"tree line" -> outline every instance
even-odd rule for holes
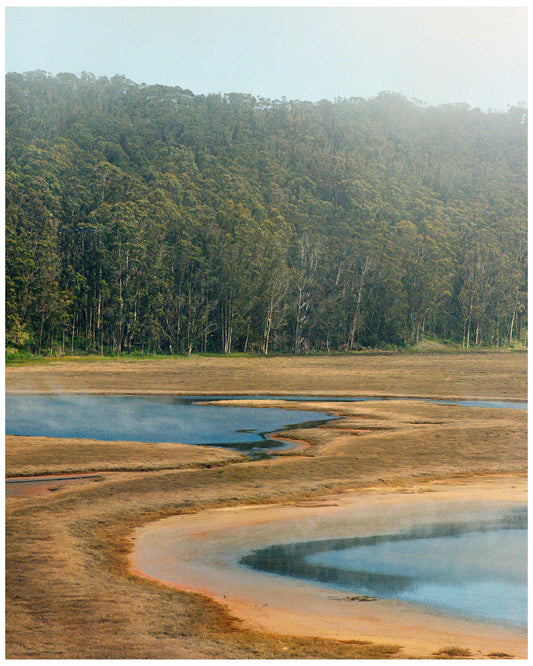
[[[527,135],[526,110],[520,107],[486,113],[462,103],[430,107],[395,93],[318,102],[270,100],[237,93],[198,95],[178,87],[136,84],[122,76],[108,77],[38,72],[6,75],[6,346],[38,353],[87,351],[103,353],[282,352],[300,353],[415,344],[427,335],[468,347],[507,344],[520,337],[526,326]]]

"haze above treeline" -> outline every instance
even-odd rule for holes
[[[197,93],[241,92],[272,99],[328,100],[355,95],[368,98],[383,90],[393,90],[433,105],[466,101],[473,107],[502,111],[527,100],[527,9],[523,7],[289,7],[285,6],[239,7],[204,6],[188,7],[33,7],[6,7],[5,54],[6,71],[22,72],[40,69],[52,73],[89,71],[98,76],[119,73],[139,83],[177,85]]]
[[[515,344],[526,332],[527,130],[525,108],[486,113],[462,103],[428,107],[390,91],[365,100],[359,97],[317,102],[268,100],[238,93],[198,95],[178,87],[136,84],[125,78],[31,72],[6,75],[6,347],[41,353],[99,352],[287,352],[340,351],[417,345],[424,337],[468,347]]]

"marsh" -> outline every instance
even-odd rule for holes
[[[69,474],[88,477],[37,495],[6,498],[6,653],[9,658],[341,658],[427,657],[451,644],[475,654],[527,654],[525,637],[506,630],[472,633],[470,623],[424,613],[400,615],[393,599],[364,603],[343,600],[350,592],[324,590],[324,603],[337,609],[332,625],[319,627],[318,620],[277,613],[274,606],[251,605],[243,621],[226,587],[219,597],[162,585],[129,570],[135,531],[164,518],[199,522],[195,534],[222,528],[221,521],[253,520],[253,515],[282,520],[265,536],[266,522],[257,523],[262,536],[244,544],[238,556],[272,544],[354,536],[353,512],[345,531],[320,535],[319,530],[333,524],[329,513],[356,501],[360,535],[387,534],[425,522],[438,523],[437,509],[456,497],[458,513],[446,519],[463,520],[464,501],[524,505],[527,500],[527,413],[525,409],[438,404],[427,399],[465,401],[480,398],[491,401],[523,402],[528,394],[526,354],[493,352],[476,354],[365,354],[341,357],[197,358],[126,361],[80,360],[6,367],[6,395],[51,393],[117,396],[264,396],[261,407],[288,407],[284,397],[307,397],[303,402],[291,401],[292,408],[338,416],[315,428],[304,423],[281,436],[298,445],[257,461],[240,451],[220,447],[171,443],[114,442],[61,437],[6,435],[6,471],[8,478]],[[302,598],[303,591],[320,587],[310,582],[280,576],[295,593],[295,610],[317,607]],[[384,397],[389,400],[335,402],[334,398]],[[239,562],[235,584],[248,581]],[[190,541],[194,562],[199,560],[198,542]],[[233,408],[250,406],[245,399],[233,402]],[[394,507],[406,515],[404,525]],[[331,626],[340,628],[334,637]]]

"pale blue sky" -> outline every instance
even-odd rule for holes
[[[369,97],[388,89],[430,104],[465,102],[486,109],[506,110],[508,105],[527,101],[527,8],[460,8],[266,7],[7,7],[5,23],[6,71],[44,70],[51,73],[88,71],[98,76],[121,74],[138,83],[177,85],[197,93],[220,92],[245,92],[273,99],[304,99],[313,101],[354,96]]]

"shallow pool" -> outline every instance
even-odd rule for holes
[[[432,607],[436,611],[525,628],[527,624],[527,518],[525,509],[510,514],[500,519],[474,523],[436,525],[395,534],[271,546],[243,557],[241,563],[263,571],[306,579],[354,594],[370,597],[391,598]]]
[[[243,450],[283,446],[283,442],[266,438],[266,434],[298,425],[323,422],[335,417],[322,412],[288,409],[209,405],[198,404],[191,399],[160,397],[63,395],[6,395],[6,434],[66,438],[96,439],[106,441],[174,442],[223,446]]]
[[[260,400],[269,396],[191,396],[187,397],[163,396],[26,395],[9,394],[6,398],[6,434],[66,438],[96,439],[106,441],[174,442],[220,446],[245,451],[256,452],[270,448],[286,446],[286,442],[268,438],[267,434],[301,425],[316,425],[337,417],[323,412],[275,408],[227,406],[210,404],[212,400],[222,399],[229,400],[241,398]],[[527,402],[471,401],[433,401],[468,406],[527,409]],[[354,398],[295,396],[279,397],[289,403],[294,401],[355,402],[382,400],[387,398]]]

